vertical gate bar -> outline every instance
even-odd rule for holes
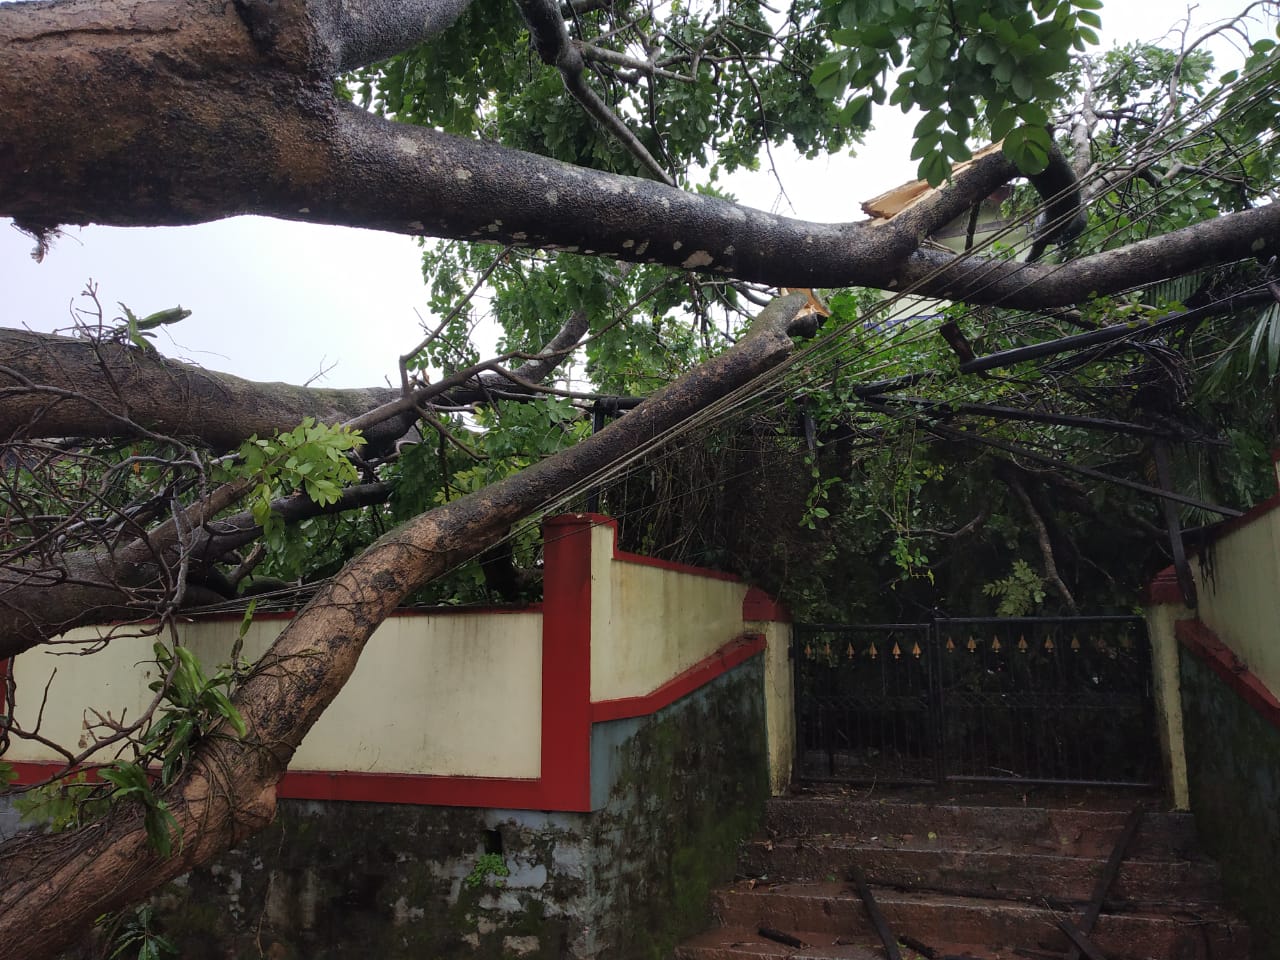
[[[944,725],[946,721],[943,688],[943,654],[944,644],[941,638],[941,630],[938,619],[934,619],[923,631],[927,654],[931,662],[928,679],[928,688],[927,693],[930,719],[934,740],[934,781],[941,783],[946,780],[947,760],[947,751]]]
[[[803,721],[804,707],[804,685],[801,681],[804,670],[801,645],[805,627],[797,624],[792,632],[790,653],[792,664],[793,688],[792,692],[793,708],[793,715],[796,745],[799,756],[797,766],[803,771],[807,770],[807,743],[809,728]]]

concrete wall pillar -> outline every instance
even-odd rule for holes
[[[1145,613],[1150,641],[1154,696],[1160,745],[1173,808],[1179,810],[1190,810],[1190,800],[1184,739],[1179,656],[1179,642],[1176,635],[1176,622],[1193,617],[1192,611],[1185,605],[1173,569],[1169,568],[1156,577],[1150,586]]]
[[[792,626],[789,612],[761,590],[752,587],[743,602],[744,627],[747,631],[763,635],[766,639],[764,674],[770,791],[775,796],[784,794],[790,789],[796,748],[795,703],[792,651]]]

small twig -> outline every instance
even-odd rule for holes
[[[407,370],[407,363],[434,341],[471,301],[482,286],[512,250],[512,246],[505,246],[480,275],[468,291],[432,331],[419,343],[405,354],[399,357],[399,367],[403,389],[407,394],[411,388]]]
[[[584,81],[585,61],[581,48],[571,41],[557,4],[552,0],[519,0],[519,7],[529,29],[536,49],[543,62],[557,68],[567,89],[591,115],[608,130],[661,182],[674,187],[675,181],[628,128]]]
[[[757,931],[758,935],[766,939],[796,948],[800,948],[805,946],[804,941],[792,935],[767,926],[760,926]]]

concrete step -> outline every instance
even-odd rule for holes
[[[990,849],[972,849],[973,838],[871,834],[865,842],[841,836],[757,840],[744,845],[738,861],[741,876],[775,881],[836,880],[846,879],[851,864],[857,863],[872,884],[905,889],[947,892],[966,896],[1041,901],[1088,902],[1105,867],[1106,858],[1008,850],[1005,842],[990,842]],[[1135,902],[1218,903],[1222,900],[1220,870],[1208,861],[1126,859],[1108,895],[1109,903]]]
[[[803,943],[801,947],[788,946],[762,936],[754,929],[739,927],[724,927],[701,934],[678,947],[675,953],[675,960],[884,960],[885,952],[878,940],[819,932],[802,931],[794,935]],[[935,942],[927,945],[939,957],[958,957],[969,960],[1027,960],[1011,950],[971,944]],[[903,960],[921,960],[925,955],[900,944],[900,954]]]
[[[883,837],[929,837],[975,850],[1023,851],[1081,857],[1107,857],[1123,829],[1129,809],[1104,809],[1082,806],[1035,806],[916,801],[899,799],[871,800],[839,794],[776,798],[768,803],[766,827],[769,835],[775,839],[839,835],[864,843]],[[1154,811],[1146,813],[1125,858],[1168,861],[1200,859],[1194,823],[1190,814]]]
[[[841,938],[832,934],[803,931],[793,934],[805,945],[801,947],[788,946],[761,936],[755,929],[735,927],[712,930],[689,940],[677,947],[675,954],[676,960],[738,960],[743,957],[758,960],[853,960],[884,960],[884,951],[870,946],[842,943]]]
[[[926,943],[978,944],[989,950],[1007,952],[1017,947],[1065,952],[1068,942],[1056,925],[1057,916],[1074,916],[1037,905],[922,893],[904,893],[881,887],[875,889],[877,901],[895,935],[906,934]],[[713,910],[725,926],[755,930],[762,925],[785,932],[800,931],[829,935],[865,946],[876,941],[863,903],[851,887],[843,883],[781,884],[770,886],[744,881],[715,894]],[[1094,943],[1112,960],[1249,960],[1248,929],[1212,905],[1159,914],[1135,911],[1102,915],[1093,933]]]

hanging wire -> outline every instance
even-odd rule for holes
[[[909,288],[887,296],[862,315],[839,326],[820,341],[797,348],[780,364],[752,381],[700,409],[680,423],[638,445],[629,454],[582,477],[566,491],[541,501],[530,513],[536,515],[562,508],[595,488],[632,479],[642,465],[654,470],[661,462],[678,460],[682,450],[700,444],[713,430],[750,416],[771,419],[793,401],[793,396],[819,385],[826,386],[856,358],[858,376],[867,379],[890,368],[903,348],[937,337],[936,312],[924,313],[928,305],[939,301],[915,292],[946,271],[971,261],[983,261],[999,244],[1017,249],[1030,243],[1029,228],[1056,198],[1042,199]],[[1155,133],[1091,171],[1078,187],[1095,207],[1101,198],[1135,180],[1135,160],[1141,158],[1148,165],[1166,160],[1211,134],[1215,125],[1242,115],[1272,94],[1262,87],[1224,112],[1217,110],[1232,92],[1259,78],[1268,68],[1265,64],[1201,100],[1157,135],[1172,139],[1157,147]],[[1244,153],[1224,143],[1196,163],[1199,171],[1154,195],[1147,215],[1153,217],[1251,157],[1271,148],[1261,137]],[[1067,454],[1096,456],[1103,448],[1097,443],[1066,442],[1067,432],[1059,430],[1048,438],[1022,441],[1032,449],[1046,449],[1059,458]],[[1122,234],[1119,211],[1096,219],[1075,242],[1091,241],[1102,248]],[[1007,311],[991,334],[1010,337],[1044,323],[1047,317],[1034,311]],[[696,487],[688,487],[648,505],[647,510],[751,474],[745,469]],[[257,599],[301,599],[319,589],[324,581],[258,595]],[[1022,399],[1027,407],[1043,400],[1057,384],[1053,378],[1019,382],[1035,393]],[[918,422],[918,413],[906,409],[898,413],[880,412],[875,421],[888,427]],[[918,309],[917,317],[904,316],[874,345],[871,324],[877,320],[907,313]],[[978,381],[949,396],[953,399],[977,398],[990,388]],[[955,387],[959,371],[927,371],[929,377]],[[1039,263],[1039,275],[1052,274],[1067,265]],[[206,609],[243,609],[246,601],[237,600]],[[957,322],[975,319],[978,308],[951,317]]]

